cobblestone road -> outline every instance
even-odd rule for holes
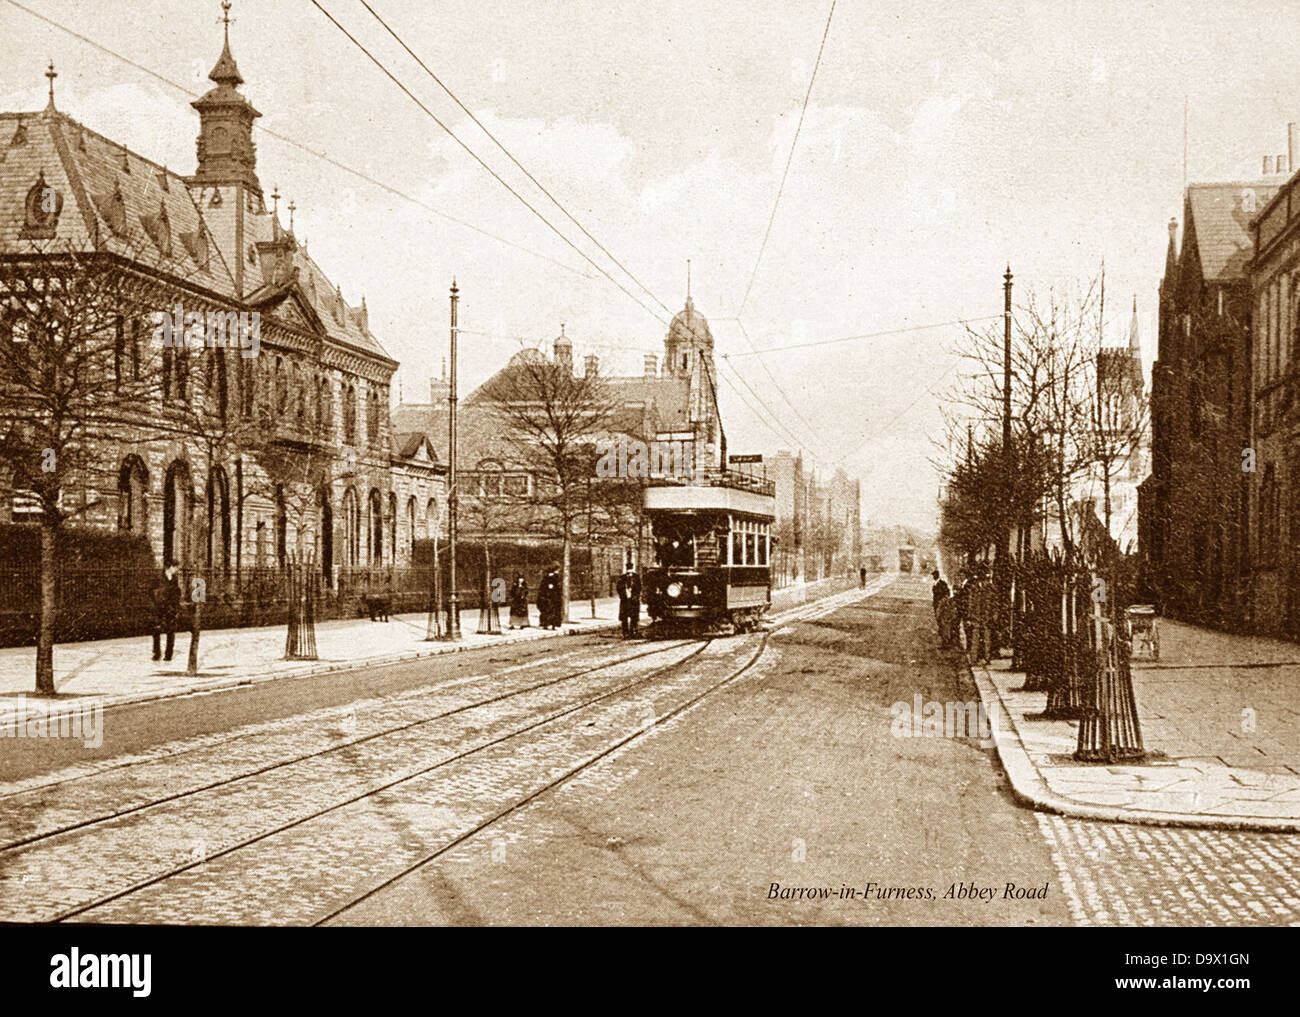
[[[272,924],[339,923],[969,924],[1196,925],[1297,924],[1300,919],[1300,837],[1111,825],[1033,813],[1014,805],[993,751],[968,738],[900,738],[892,723],[898,702],[974,700],[974,688],[957,662],[936,652],[924,584],[907,579],[867,600],[857,590],[784,614],[771,634],[666,644],[586,644],[520,663],[505,655],[412,689],[179,740],[82,769],[0,785],[0,920],[37,921],[69,914],[79,921]],[[1006,883],[1049,889],[1045,899],[1005,899]],[[772,885],[822,889],[796,901],[772,896]],[[914,888],[917,896],[879,897],[880,887]],[[965,886],[987,888],[988,900],[953,892]],[[718,685],[755,658],[742,678]]]

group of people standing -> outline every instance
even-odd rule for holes
[[[988,663],[994,652],[995,630],[997,623],[997,608],[995,588],[988,567],[978,563],[968,569],[961,586],[953,593],[937,569],[933,571],[932,599],[941,646],[945,648],[966,649],[975,663]]]
[[[544,629],[557,629],[562,623],[562,585],[559,566],[552,566],[544,574],[539,587],[536,602],[539,614],[539,626]],[[509,610],[509,629],[530,627],[529,610],[529,592],[528,585],[522,574],[517,574],[508,594]]]

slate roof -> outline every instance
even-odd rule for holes
[[[1253,254],[1252,221],[1279,189],[1281,181],[1273,179],[1263,181],[1203,184],[1191,184],[1187,187],[1185,210],[1186,232],[1193,236],[1204,279],[1208,281],[1227,282],[1243,279],[1247,276],[1247,265]]]
[[[64,198],[54,239],[45,244],[91,251],[97,237],[110,249],[155,271],[167,272],[229,300],[238,302],[234,265],[242,257],[245,299],[267,287],[259,259],[248,259],[248,247],[284,234],[270,211],[244,209],[245,251],[234,251],[233,207],[211,205],[212,185],[202,186],[129,150],[59,112],[47,110],[40,113],[0,113],[0,246],[9,249],[29,242],[22,239],[27,194],[41,177]],[[369,328],[366,307],[349,305],[333,282],[308,254],[305,245],[294,242],[293,266],[297,267],[300,287],[332,341],[392,360]]]

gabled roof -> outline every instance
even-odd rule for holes
[[[1252,220],[1278,190],[1280,182],[1275,180],[1192,184],[1188,186],[1185,199],[1183,257],[1187,256],[1189,239],[1194,242],[1203,277],[1206,282],[1229,282],[1244,279],[1247,274],[1246,267],[1253,254]]]
[[[43,174],[46,184],[62,194],[63,203],[53,243],[83,251],[95,250],[97,241],[107,249],[232,299],[236,288],[232,274],[182,176],[140,156],[90,130],[65,115],[48,110],[40,114],[0,113],[0,216],[0,243],[10,249],[20,242],[25,216],[24,197]]]

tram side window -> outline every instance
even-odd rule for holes
[[[743,534],[737,531],[733,531],[731,539],[731,565],[738,565],[743,564],[744,559],[743,540]]]
[[[768,551],[767,547],[768,541],[768,536],[766,532],[758,534],[757,540],[758,564],[765,567],[768,563]],[[766,525],[762,528],[766,531]]]
[[[756,535],[751,532],[745,534],[746,552],[745,559],[747,565],[755,565],[757,560],[756,551]]]

